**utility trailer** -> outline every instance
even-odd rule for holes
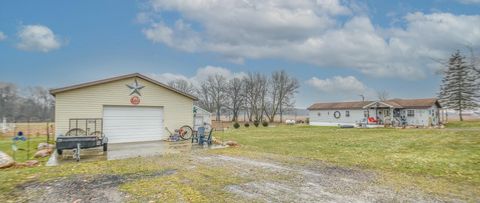
[[[63,154],[63,150],[73,150],[73,158],[79,161],[80,159],[81,149],[94,148],[99,147],[103,147],[103,151],[106,152],[108,148],[108,138],[102,133],[101,129],[102,119],[70,119],[70,124],[75,123],[75,125],[70,125],[70,130],[64,135],[57,136],[56,141],[56,149],[58,154],[61,155]],[[79,125],[79,123],[85,123],[85,129],[80,128],[84,125]],[[92,130],[91,126],[96,126]]]

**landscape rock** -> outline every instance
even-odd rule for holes
[[[39,165],[40,162],[37,160],[29,160],[24,163],[29,167],[35,166]]]
[[[39,143],[37,147],[38,150],[49,149],[53,149],[54,147],[54,145],[46,143]]]
[[[39,161],[35,160],[28,160],[28,161],[21,163],[16,162],[15,164],[15,168],[31,167],[39,165]]]
[[[237,142],[233,141],[226,141],[224,144],[228,146],[233,147],[239,146],[239,144]]]
[[[34,155],[35,158],[45,157],[49,156],[52,152],[52,149],[44,149],[37,151]]]
[[[5,153],[1,151],[0,152],[0,169],[5,168],[11,167],[15,162],[12,157],[11,157]]]

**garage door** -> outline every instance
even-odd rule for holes
[[[159,140],[163,139],[163,133],[164,129],[163,120],[163,107],[111,107],[105,106],[103,113],[103,129],[104,133],[108,138],[110,143],[138,142]]]

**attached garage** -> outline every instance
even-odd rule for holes
[[[51,94],[56,97],[55,120],[56,135],[63,135],[73,129],[78,129],[88,135],[100,132],[106,135],[111,143],[140,142],[161,140],[166,139],[169,135],[165,128],[173,130],[185,125],[194,126],[193,103],[197,98],[140,74],[136,73],[127,75],[51,90]]]

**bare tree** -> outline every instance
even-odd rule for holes
[[[30,87],[22,89],[18,89],[15,84],[8,83],[4,83],[0,82],[0,118],[4,117],[11,120],[25,119],[29,119],[34,118],[40,121],[48,121],[53,119],[54,115],[54,99],[49,93],[47,89],[42,87]],[[21,95],[20,92],[24,92]]]
[[[249,121],[255,120],[260,122],[263,118],[263,110],[265,107],[265,99],[267,87],[267,78],[263,75],[259,73],[249,73],[247,77],[244,78],[244,91],[245,99],[249,114]]]
[[[232,115],[232,121],[238,121],[238,118],[240,110],[243,107],[244,103],[244,96],[242,91],[244,87],[242,79],[238,78],[232,78],[228,83],[227,89],[228,97],[228,104],[227,108],[231,111]]]
[[[383,101],[384,101],[388,100],[390,95],[389,94],[386,90],[380,90],[382,91],[377,91],[377,96],[378,100]]]
[[[196,93],[196,89],[193,85],[193,84],[183,79],[178,79],[168,82],[168,85],[176,89],[186,93],[192,95]]]
[[[270,81],[269,79],[268,94],[268,101],[266,103],[265,114],[271,123],[275,120],[275,117],[279,112],[282,120],[282,116],[286,105],[288,106],[290,102],[286,102],[293,97],[299,87],[298,81],[294,78],[289,76],[286,72],[282,70],[282,71],[273,72]]]
[[[205,82],[202,82],[200,86],[201,87],[197,89],[197,95],[199,99],[196,104],[202,108],[210,112],[213,112],[215,108],[214,101],[213,103],[213,98],[211,98],[211,94],[209,93],[210,89],[209,85]]]
[[[11,83],[4,83],[0,82],[0,116],[1,118],[5,117],[7,118],[14,119],[14,117],[17,113],[17,102],[19,98],[18,93],[18,91],[17,86]]]
[[[225,107],[227,99],[226,90],[227,85],[227,81],[225,77],[221,75],[217,74],[218,75],[211,76],[210,75],[204,83],[205,87],[206,85],[207,90],[215,111],[216,113],[216,121],[220,121],[222,108]]]

